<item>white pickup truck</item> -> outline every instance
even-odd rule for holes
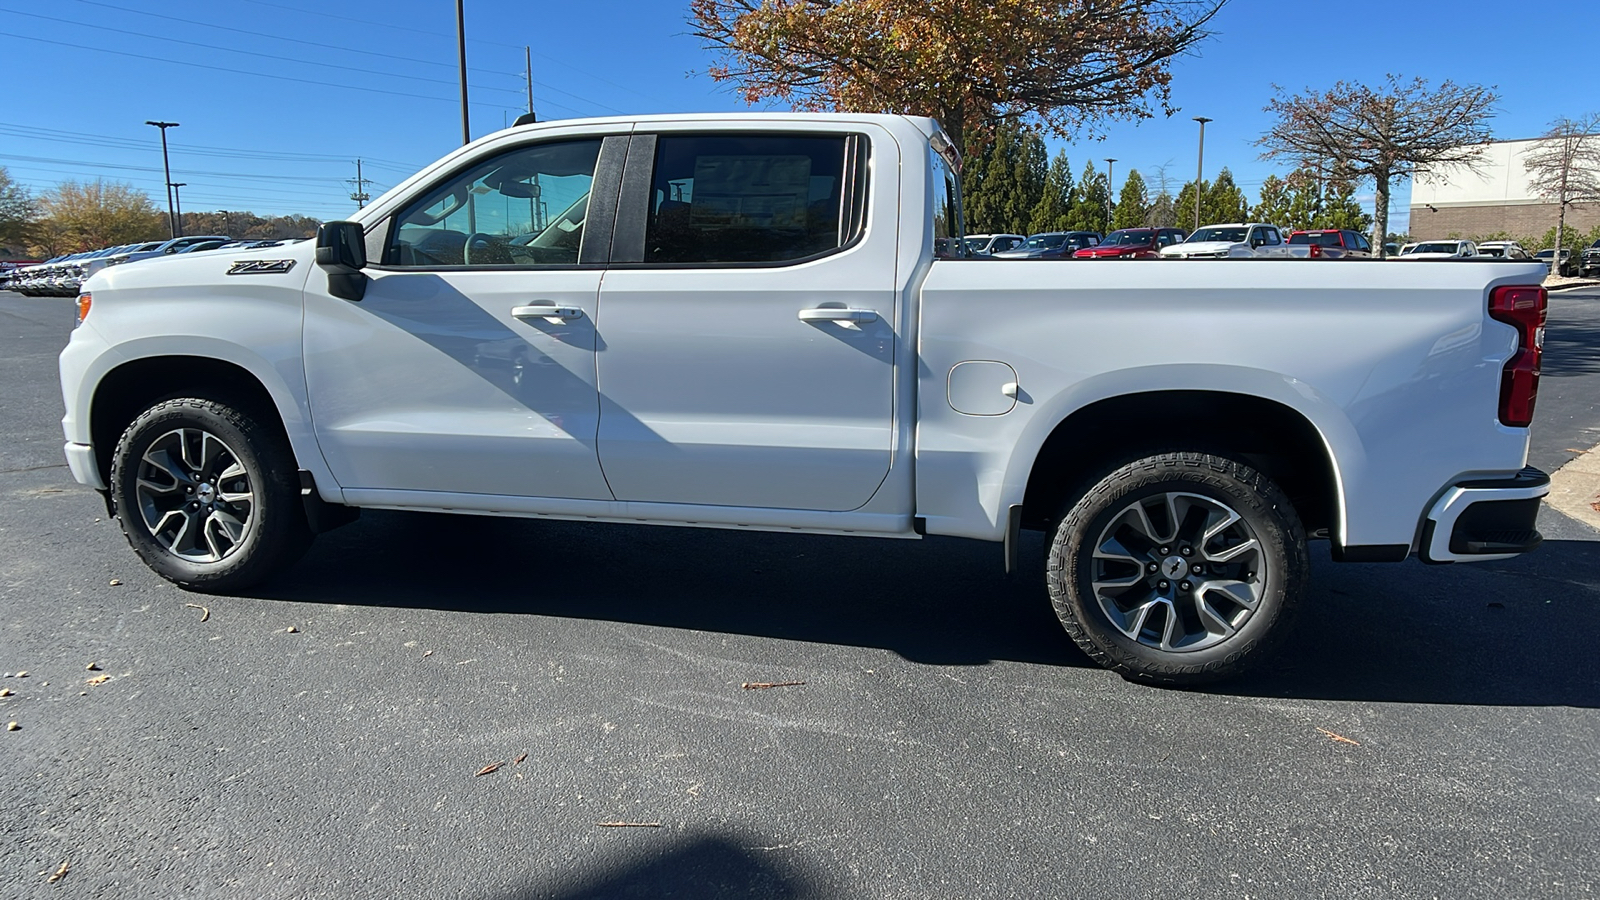
[[[192,590],[232,591],[291,565],[316,533],[377,508],[907,538],[938,534],[998,543],[1012,568],[1022,528],[1046,531],[1048,595],[1068,633],[1095,660],[1130,677],[1174,684],[1229,676],[1269,651],[1308,588],[1308,539],[1326,539],[1341,562],[1502,560],[1539,544],[1533,520],[1549,478],[1524,464],[1539,371],[1546,298],[1538,263],[1318,264],[1289,260],[1040,266],[938,256],[962,244],[958,160],[933,120],[879,115],[744,114],[617,118],[522,125],[474,141],[399,185],[346,222],[326,223],[315,242],[106,269],[84,286],[79,325],[60,357],[67,458],[76,479],[103,492],[135,551],[159,574]]]

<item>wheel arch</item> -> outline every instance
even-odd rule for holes
[[[1281,401],[1253,393],[1201,388],[1169,388],[1131,392],[1104,397],[1075,408],[1052,427],[1030,459],[1021,496],[1024,527],[1044,528],[1066,500],[1129,458],[1176,449],[1211,451],[1236,456],[1267,474],[1286,492],[1309,533],[1343,542],[1344,501],[1341,477],[1334,450],[1325,433],[1304,412]],[[1086,435],[1109,435],[1111,440],[1084,439]]]
[[[107,485],[115,448],[122,432],[140,413],[165,399],[191,395],[233,403],[255,414],[286,438],[300,468],[311,471],[323,498],[337,503],[341,498],[317,448],[301,400],[280,377],[264,377],[246,362],[217,355],[196,355],[188,353],[165,353],[134,358],[118,363],[97,380],[88,405],[90,437],[96,469]]]

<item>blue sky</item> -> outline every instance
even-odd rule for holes
[[[36,192],[65,179],[126,181],[163,203],[159,133],[146,119],[180,122],[169,133],[173,173],[186,210],[226,209],[338,219],[355,209],[348,196],[359,156],[373,197],[460,143],[454,0],[47,0],[0,0],[0,74],[11,89],[0,111],[0,165]],[[1163,165],[1174,189],[1195,174],[1198,114],[1207,116],[1205,165],[1208,178],[1226,164],[1251,196],[1264,177],[1284,167],[1260,161],[1253,143],[1271,122],[1262,111],[1276,84],[1294,91],[1395,74],[1496,85],[1502,98],[1492,126],[1502,140],[1537,136],[1553,117],[1586,113],[1587,55],[1532,16],[1509,15],[1503,3],[1344,2],[1315,4],[1233,0],[1214,21],[1216,36],[1173,67],[1174,117],[1111,125],[1106,140],[1064,142],[1076,174],[1087,160],[1114,157],[1117,181],[1135,167],[1152,183]],[[472,134],[477,137],[499,129],[525,109],[524,46],[532,46],[535,102],[542,118],[744,109],[739,98],[701,73],[713,59],[687,31],[687,0],[548,2],[543,0],[466,0]],[[1390,228],[1403,230],[1409,189],[1400,188]]]

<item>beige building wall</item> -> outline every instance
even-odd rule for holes
[[[1528,185],[1524,157],[1537,144],[1534,140],[1500,141],[1489,144],[1477,167],[1456,166],[1418,173],[1412,184],[1409,232],[1417,240],[1445,238],[1455,234],[1464,237],[1505,232],[1514,236],[1541,235],[1556,226],[1558,211],[1555,204],[1535,195]],[[1600,204],[1585,204],[1568,207],[1567,225],[1584,232],[1600,224]]]

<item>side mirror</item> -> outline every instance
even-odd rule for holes
[[[364,295],[367,278],[361,270],[367,265],[364,230],[357,222],[335,221],[319,225],[316,238],[315,263],[328,273],[329,293],[342,299],[359,302]]]

